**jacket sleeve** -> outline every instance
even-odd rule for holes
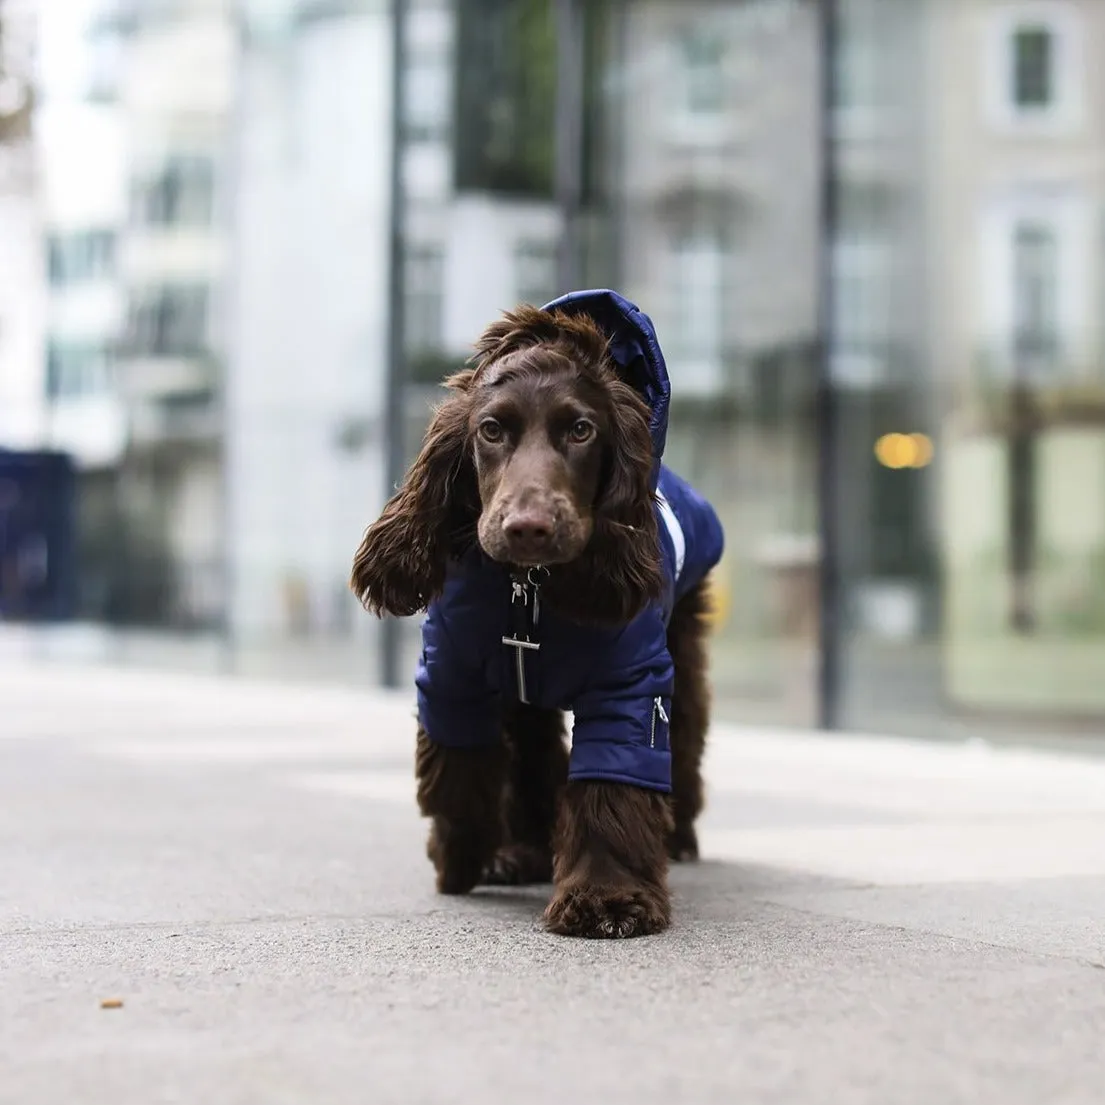
[[[452,747],[469,747],[494,743],[501,738],[500,716],[495,697],[488,689],[485,675],[478,655],[455,644],[442,611],[432,606],[422,628],[422,650],[415,677],[419,720],[428,737],[436,743]]]
[[[656,608],[648,609],[623,630],[617,639],[601,651],[600,669],[574,701],[574,723],[569,778],[619,782],[665,792],[671,790],[671,762],[669,736],[674,669],[666,644],[666,635],[661,612]]]

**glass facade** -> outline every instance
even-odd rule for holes
[[[404,229],[413,243],[442,227],[442,360],[459,360],[482,325],[503,305],[589,285],[615,285],[655,317],[670,364],[675,399],[668,460],[712,497],[724,517],[730,545],[718,575],[713,661],[718,712],[738,720],[955,737],[967,732],[1053,734],[1105,723],[1105,606],[1105,428],[1095,428],[1101,406],[1105,118],[1094,55],[1105,50],[1105,12],[1090,0],[1038,3],[967,0],[755,0],[612,0],[599,4],[459,2],[410,4],[411,40],[431,25],[454,43],[452,83],[425,75],[427,86],[454,89],[452,130],[438,132],[453,166],[438,195],[411,197]],[[419,137],[409,128],[403,156],[417,158]]]
[[[733,717],[801,725],[817,721],[818,618],[817,413],[821,156],[819,9],[809,3],[627,2],[559,4],[541,0],[463,0],[408,5],[408,68],[425,86],[410,89],[410,105],[453,89],[452,128],[429,137],[415,124],[402,127],[402,156],[410,175],[436,156],[448,166],[434,190],[414,188],[404,198],[407,395],[416,410],[426,409],[419,384],[462,362],[482,327],[515,301],[541,303],[577,286],[616,286],[656,321],[674,385],[667,460],[715,501],[731,537],[716,580],[715,693],[721,709]],[[429,358],[430,337],[419,325],[426,253],[443,257],[435,295],[449,324],[434,331],[438,356]],[[451,41],[452,80],[428,72],[420,43]],[[416,627],[411,624],[405,646],[416,650]]]
[[[849,279],[858,282],[851,318],[865,317],[875,357],[831,370],[838,401],[834,500],[840,569],[839,721],[850,727],[941,734],[1017,732],[1052,738],[1069,731],[1100,731],[1103,715],[1102,542],[1105,536],[1102,315],[1105,136],[1099,59],[1105,49],[1105,9],[1089,0],[1053,4],[841,1],[838,61],[868,73],[872,95],[837,101],[832,129],[837,203],[833,242],[834,303],[843,304]],[[841,316],[832,336],[839,353],[849,325]]]
[[[654,317],[669,364],[674,393],[667,460],[715,502],[729,541],[717,578],[713,666],[717,713],[729,720],[956,738],[969,734],[1062,738],[1105,733],[1105,68],[1105,5],[1098,0],[409,0],[393,5],[367,0],[185,0],[152,6],[104,1],[79,34],[87,60],[41,42],[43,359],[41,392],[48,443],[77,457],[83,572],[76,617],[177,640],[185,630],[240,669],[407,682],[419,644],[414,620],[384,631],[359,613],[345,586],[355,542],[416,450],[439,380],[464,362],[479,331],[504,308],[586,286],[615,286]]]

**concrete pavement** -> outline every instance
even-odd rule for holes
[[[1105,1101],[1105,763],[1024,751],[718,728],[709,757],[710,809],[703,826],[704,863],[675,871],[676,925],[663,937],[614,944],[566,941],[540,931],[545,889],[436,898],[413,799],[409,697],[169,674],[6,662],[0,670],[0,1103],[352,1103],[739,1102],[1024,1105]]]

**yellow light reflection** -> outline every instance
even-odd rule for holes
[[[723,571],[724,565],[719,565],[718,569],[711,579],[709,585],[709,605],[704,619],[712,632],[718,633],[727,621],[731,605],[731,588],[727,573]]]
[[[874,451],[876,458],[881,465],[890,469],[923,468],[932,462],[934,451],[933,441],[927,435],[920,433],[905,434],[899,433],[890,433],[882,436],[875,442]]]

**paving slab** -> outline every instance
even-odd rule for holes
[[[712,738],[703,863],[674,871],[676,923],[663,937],[614,943],[569,941],[543,933],[539,919],[548,888],[483,892],[456,901],[435,896],[413,797],[409,695],[63,664],[7,663],[0,675],[0,1103],[439,1103],[684,1102],[1032,1105],[1105,1102],[1105,762],[1042,752],[719,726]]]

